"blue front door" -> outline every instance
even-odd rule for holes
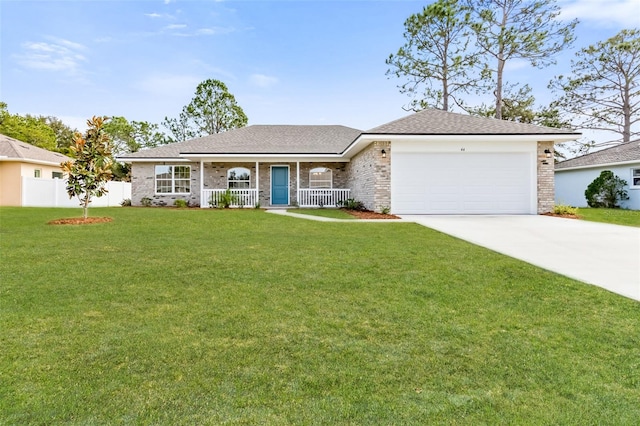
[[[289,182],[289,168],[285,166],[275,166],[271,168],[271,205],[289,205],[289,190],[288,186]]]

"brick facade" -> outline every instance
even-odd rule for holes
[[[541,214],[553,211],[555,195],[554,178],[554,143],[550,141],[537,142],[537,213]],[[549,159],[544,150],[548,150],[552,153]]]
[[[176,163],[168,162],[155,164],[153,163],[138,163],[134,162],[131,167],[132,187],[131,201],[133,206],[142,206],[142,198],[150,198],[154,206],[173,206],[176,199],[183,199],[189,202],[191,206],[200,206],[200,162],[182,163]],[[186,165],[190,166],[190,175],[191,181],[189,194],[155,194],[155,165],[177,165],[182,166]]]
[[[352,158],[346,169],[347,173],[347,187],[351,189],[351,198],[362,202],[367,209],[379,212],[386,208],[390,208],[391,202],[391,183],[390,179],[391,169],[391,143],[387,141],[375,141]],[[382,150],[385,150],[386,157],[382,157]]]
[[[300,188],[309,188],[309,171],[316,167],[326,167],[332,170],[333,188],[351,189],[350,198],[363,202],[367,209],[379,212],[391,206],[391,161],[392,149],[390,141],[374,141],[347,162],[300,162]],[[192,207],[200,205],[200,162],[182,163],[165,162],[161,165],[189,165],[191,170],[190,195],[155,194],[155,163],[134,163],[132,165],[132,205],[140,207],[142,198],[149,197],[155,206],[172,206],[176,199],[186,199]],[[553,152],[554,146],[552,141],[537,142],[537,214],[547,213],[553,210],[554,202],[554,163],[553,154],[548,159],[545,150]],[[259,162],[259,201],[261,206],[268,207],[271,201],[271,166],[289,166],[289,204],[297,205],[297,180],[298,174],[296,162],[279,162],[275,163]],[[227,188],[227,173],[230,168],[243,167],[250,170],[251,187],[256,188],[256,162],[226,163],[219,163],[203,162],[204,188],[213,189]],[[385,151],[384,158],[381,150]]]
[[[228,187],[227,174],[231,168],[242,167],[250,170],[250,182],[251,188],[256,188],[256,181],[259,180],[259,201],[261,206],[269,206],[271,202],[271,166],[289,166],[289,186],[290,204],[294,206],[297,202],[297,180],[298,174],[296,162],[259,163],[259,176],[256,175],[256,162],[226,162],[203,162],[204,189],[224,189]],[[143,198],[150,198],[154,206],[172,206],[176,199],[183,199],[188,201],[191,206],[200,206],[200,162],[182,163],[167,163],[161,165],[189,165],[191,170],[191,179],[190,194],[155,194],[155,163],[132,163],[132,205],[141,207]],[[345,189],[349,188],[346,168],[348,163],[342,162],[300,162],[300,188],[309,188],[309,170],[318,167],[325,167],[332,170],[333,188]]]

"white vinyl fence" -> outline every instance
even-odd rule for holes
[[[80,207],[80,200],[76,197],[70,199],[66,191],[66,179],[47,179],[26,177],[22,177],[22,206],[27,207]],[[93,197],[90,203],[90,207],[104,207],[119,206],[122,201],[126,199],[131,199],[131,182],[108,181],[107,184],[108,193],[101,197]]]

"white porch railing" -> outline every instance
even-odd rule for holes
[[[340,203],[349,199],[350,193],[350,189],[299,189],[298,194],[298,205],[301,207],[338,207]]]
[[[251,208],[255,207],[258,201],[258,194],[257,189],[229,189],[232,199],[229,207],[247,207]],[[227,189],[203,189],[201,197],[201,207],[206,208],[220,206],[222,205],[222,197],[227,191]]]

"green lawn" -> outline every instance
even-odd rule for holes
[[[1,208],[0,213],[0,424],[589,424],[636,425],[640,413],[640,304],[411,223],[323,223],[246,210],[132,208],[90,209],[90,216],[113,216],[114,222],[87,226],[50,226],[47,220],[80,215],[80,210]]]
[[[300,209],[288,209],[288,211],[293,213],[304,214],[323,217],[338,219],[356,219],[354,216],[340,209],[332,208],[302,208]]]
[[[595,208],[578,208],[578,216],[584,220],[631,226],[640,227],[640,211],[636,210],[615,209]]]

